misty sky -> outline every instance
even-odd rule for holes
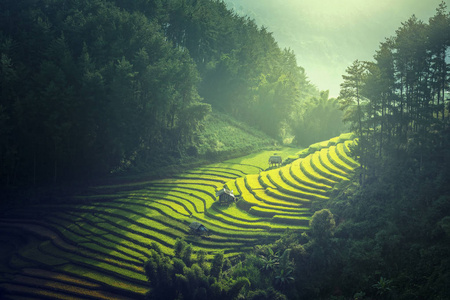
[[[388,37],[395,35],[395,30],[399,28],[401,24],[414,14],[420,19],[426,22],[433,15],[441,0],[282,0],[225,0],[224,2],[238,13],[247,15],[254,19],[259,26],[264,25],[274,36],[280,47],[294,50],[299,65],[304,67],[311,82],[322,90],[330,90],[330,97],[336,97],[339,93],[339,86],[346,68],[355,60],[371,60],[380,43]]]

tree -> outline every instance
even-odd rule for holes
[[[329,91],[320,91],[320,97],[314,97],[309,100],[304,102],[302,106],[298,108],[293,121],[293,131],[295,135],[293,143],[305,146],[321,141],[325,140],[338,135],[344,131],[344,124],[342,121],[342,113],[339,109],[340,107],[337,99],[333,98],[328,98]]]
[[[210,268],[206,265],[201,266],[204,253],[199,253],[198,258],[201,260],[193,261],[191,266],[186,265],[184,261],[177,257],[171,259],[160,252],[160,250],[152,248],[150,251],[150,255],[144,266],[145,273],[150,283],[151,288],[147,295],[147,299],[184,299],[188,300],[205,299],[215,299],[219,300],[236,299],[245,289],[250,287],[250,283],[248,279],[244,277],[235,277],[228,275],[223,275],[222,269],[223,265],[223,253],[221,252],[215,255]],[[191,246],[181,240],[177,240],[175,250],[177,256],[186,255],[192,250]]]
[[[275,276],[275,285],[279,287],[279,288],[283,290],[287,288],[287,286],[295,280],[294,275],[293,277],[294,265],[292,261],[291,261],[289,257],[290,255],[291,249],[286,249],[280,257],[279,262],[278,268],[277,268]]]
[[[213,108],[229,114],[281,140],[288,133],[294,107],[311,95],[319,93],[307,80],[304,69],[298,66],[293,51],[280,49],[271,33],[266,28],[257,26],[254,20],[240,16],[228,9],[223,1],[189,0],[152,1],[138,0],[131,3],[122,0],[62,1],[25,1],[17,2],[6,0],[0,3],[0,45],[2,125],[6,126],[1,133],[0,157],[3,162],[0,178],[2,184],[33,184],[63,183],[67,180],[82,180],[108,174],[129,171],[143,171],[182,159],[189,150],[195,149],[196,137],[203,120]]]
[[[316,225],[311,224],[311,241],[304,247],[310,254],[311,269],[326,269],[328,274],[321,274],[322,283],[327,281],[327,276],[337,270],[338,278],[348,278],[338,286],[350,295],[365,293],[370,297],[389,298],[439,298],[448,296],[448,288],[433,280],[450,276],[442,268],[440,253],[447,251],[448,237],[444,228],[449,209],[446,199],[449,192],[448,188],[441,188],[449,182],[441,177],[448,173],[448,151],[442,149],[448,146],[448,108],[442,104],[448,91],[448,65],[443,58],[448,52],[449,15],[443,2],[427,25],[413,16],[403,23],[392,37],[381,43],[373,62],[366,62],[359,91],[362,122],[359,122],[357,108],[353,113],[353,126],[364,144],[359,154],[368,174],[363,186],[355,183],[349,187],[349,192],[333,205],[333,212],[343,221],[333,239],[319,243]],[[319,226],[318,232],[333,232],[326,229],[335,226]],[[337,249],[339,253],[332,254]]]
[[[430,57],[432,75],[431,80],[431,92],[433,96],[433,102],[435,102],[435,112],[437,117],[441,116],[443,120],[445,116],[445,92],[448,87],[449,72],[448,63],[446,62],[447,50],[450,44],[450,33],[449,35],[450,23],[449,14],[446,13],[447,7],[444,1],[441,3],[436,10],[436,15],[429,19],[428,36],[428,40],[431,58]]]
[[[336,227],[335,221],[333,215],[329,209],[322,209],[322,210],[315,212],[313,216],[310,221],[310,230],[312,239],[320,243],[325,242],[334,235],[335,225]]]
[[[4,39],[0,38],[0,107],[0,185],[2,182],[8,186],[14,179],[14,175],[16,170],[19,157],[18,156],[17,142],[15,142],[12,133],[16,126],[18,126],[13,119],[14,112],[13,108],[18,97],[17,86],[20,81],[19,75],[13,62],[10,56],[14,42],[10,39]]]
[[[224,256],[223,252],[219,252],[215,254],[212,262],[211,265],[210,275],[215,278],[218,279],[220,279],[222,275],[222,269],[224,260]]]
[[[352,126],[351,129],[356,131],[360,137],[362,135],[363,129],[362,125],[364,117],[362,108],[363,100],[363,96],[361,92],[363,88],[366,71],[366,63],[357,60],[345,70],[348,75],[343,75],[344,82],[341,85],[341,89],[339,97],[341,107],[346,113],[344,116],[344,121],[351,122]]]
[[[342,110],[344,110],[344,122],[349,122],[351,130],[357,133],[359,140],[356,149],[355,154],[360,157],[360,163],[362,172],[360,175],[360,183],[364,184],[366,177],[368,158],[367,153],[368,153],[369,128],[363,132],[363,125],[366,121],[367,112],[363,109],[363,105],[366,104],[366,100],[363,96],[363,91],[367,76],[367,63],[357,60],[345,70],[348,75],[343,75],[344,82],[341,84],[341,88],[339,98]]]
[[[263,265],[262,270],[266,272],[273,272],[279,265],[279,254],[277,251],[275,254],[272,248],[268,248],[268,252],[269,252],[267,256],[261,255],[261,259],[263,263]]]

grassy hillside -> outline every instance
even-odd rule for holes
[[[197,138],[198,150],[198,154],[205,157],[216,156],[224,156],[232,154],[254,152],[265,147],[275,145],[277,142],[264,133],[238,121],[229,115],[216,112],[212,112],[206,119],[203,124],[202,129]]]
[[[49,205],[42,205],[11,210],[4,213],[0,220],[0,239],[3,245],[1,253],[0,295],[11,299],[34,298],[55,298],[138,299],[143,298],[149,286],[142,268],[153,242],[159,246],[163,253],[173,257],[173,247],[177,238],[182,238],[193,246],[194,253],[203,250],[207,251],[209,260],[216,252],[223,251],[227,257],[232,257],[252,250],[255,245],[273,242],[288,228],[300,232],[309,230],[309,221],[314,211],[310,208],[314,202],[328,199],[330,191],[336,183],[348,180],[356,166],[349,155],[348,147],[354,142],[343,138],[322,143],[328,145],[304,157],[299,149],[285,148],[276,150],[272,149],[243,157],[191,169],[168,179],[135,181],[126,183],[91,187],[88,192],[73,197],[72,202]],[[219,205],[214,193],[224,187],[234,190],[240,200],[228,206]],[[284,158],[298,156],[293,162],[277,168],[269,168],[268,159],[275,152]],[[194,221],[202,223],[210,230],[210,236],[201,237],[190,233],[189,224]]]
[[[217,161],[240,157],[267,149],[273,149],[277,148],[278,142],[264,133],[244,123],[239,121],[227,114],[212,111],[200,125],[199,129],[191,142],[191,146],[187,147],[186,151],[181,150],[176,153],[168,153],[155,156],[149,161],[126,161],[118,168],[113,172],[115,177],[119,177],[119,180],[125,176],[127,180],[137,176],[139,178],[144,174],[149,176],[158,178],[169,177],[182,171]]]

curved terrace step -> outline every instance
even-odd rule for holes
[[[334,185],[350,178],[358,164],[351,156],[352,141],[342,136],[315,144],[299,153],[305,158],[291,158],[292,163],[280,168],[264,171],[262,167],[267,167],[267,159],[263,156],[251,156],[193,169],[181,174],[175,178],[136,182],[91,188],[83,195],[76,198],[78,204],[58,204],[12,211],[8,219],[0,219],[2,230],[16,234],[26,231],[27,243],[38,246],[21,248],[9,261],[8,270],[12,275],[0,282],[0,287],[8,295],[15,295],[19,298],[122,299],[142,299],[149,287],[141,264],[149,255],[152,243],[156,243],[165,255],[174,256],[173,247],[177,238],[182,238],[193,246],[194,251],[203,250],[208,251],[207,259],[212,259],[214,253],[223,251],[227,257],[249,251],[262,242],[273,242],[288,228],[299,231],[307,231],[313,213],[310,208],[313,202],[327,200]],[[241,199],[235,204],[223,207],[216,202],[215,191],[225,186]],[[210,236],[190,235],[189,224],[194,221],[202,223],[209,229]],[[52,290],[45,287],[52,285]]]
[[[311,186],[298,181],[297,179],[293,177],[290,170],[291,166],[287,165],[289,166],[281,167],[279,171],[280,175],[284,182],[285,182],[292,187],[299,190],[300,191],[308,193],[319,194],[324,195],[329,191],[324,188],[323,189],[315,188]]]
[[[309,186],[313,188],[327,191],[331,189],[331,185],[322,183],[321,182],[317,182],[313,180],[304,173],[301,167],[301,163],[302,163],[304,159],[298,159],[292,163],[289,169],[292,176],[295,179],[300,183],[304,185]]]

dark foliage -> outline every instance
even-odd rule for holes
[[[294,115],[292,129],[295,136],[293,143],[303,147],[307,147],[312,144],[326,140],[339,135],[344,132],[348,131],[342,120],[342,112],[340,108],[338,100],[334,98],[328,98],[328,91],[321,91],[319,97],[313,97],[301,104],[298,108]]]
[[[428,23],[421,22],[413,16],[396,31],[396,35],[382,43],[374,58],[374,62],[356,62],[348,68],[342,87],[340,100],[345,111],[345,116],[359,137],[359,144],[354,150],[362,165],[354,182],[339,194],[329,205],[338,221],[335,236],[330,240],[335,245],[328,252],[333,263],[329,273],[334,275],[334,294],[375,299],[446,299],[450,297],[450,290],[444,282],[450,277],[449,242],[448,222],[450,214],[450,178],[449,174],[450,138],[448,111],[449,67],[445,58],[450,44],[450,17],[443,2]]]
[[[445,59],[450,43],[450,18],[443,3],[427,24],[419,21],[414,17],[402,24],[395,36],[382,43],[375,56],[375,62],[356,62],[346,70],[340,98],[345,118],[359,137],[359,143],[353,152],[362,164],[353,181],[335,192],[326,205],[328,209],[315,212],[310,224],[311,230],[306,234],[288,233],[275,243],[260,248],[263,270],[275,269],[281,253],[290,248],[294,269],[291,274],[296,283],[282,290],[289,299],[449,299],[450,261],[448,257],[450,250],[450,130],[448,106],[449,78],[449,67]],[[279,288],[274,280],[273,286]]]
[[[197,253],[197,259],[195,263],[191,256],[192,252],[192,246],[181,240],[177,240],[175,247],[176,253],[176,257],[171,259],[157,251],[151,251],[151,254],[144,266],[147,277],[150,281],[151,289],[147,295],[147,299],[165,299],[169,300],[176,299],[219,299],[237,299],[238,296],[244,293],[246,289],[250,287],[250,283],[248,279],[244,277],[239,277],[221,274],[224,270],[224,253],[216,253],[210,267],[204,261],[205,256],[204,252]],[[177,257],[183,256],[183,260]],[[189,264],[184,263],[188,260]]]
[[[294,54],[288,50],[281,50],[265,28],[258,28],[252,20],[239,16],[228,10],[222,1],[200,0],[138,0],[134,1],[108,0],[80,1],[18,1],[5,0],[0,3],[0,183],[4,186],[55,183],[118,172],[132,168],[144,170],[169,164],[186,155],[197,155],[197,142],[196,137],[203,119],[211,110],[211,106],[236,117],[276,138],[281,138],[295,103],[316,90],[307,82],[303,69],[297,66]]]

